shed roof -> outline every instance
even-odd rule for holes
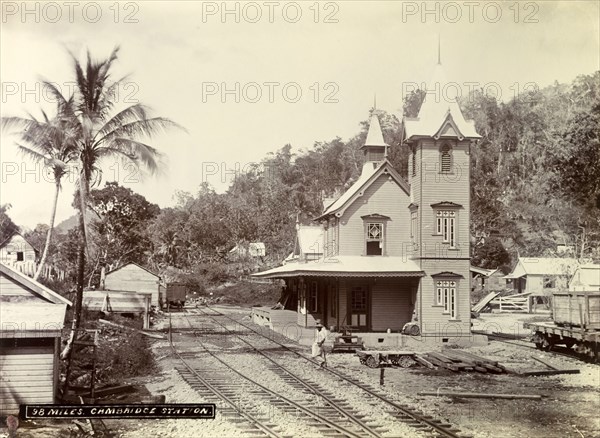
[[[262,278],[281,278],[301,276],[322,276],[357,277],[421,277],[425,274],[414,261],[401,257],[343,256],[322,258],[316,261],[304,262],[291,262],[279,267],[259,273],[252,274],[252,276]]]
[[[481,268],[474,266],[471,265],[470,270],[473,273],[479,274],[488,277],[492,275],[497,272],[498,272],[498,269],[489,269]]]
[[[0,262],[0,273],[23,286],[24,288],[29,290],[45,299],[51,303],[56,304],[65,304],[71,307],[72,303],[69,300],[63,297],[42,284],[38,282],[18,271]]]

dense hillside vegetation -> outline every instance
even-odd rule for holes
[[[579,76],[570,84],[558,84],[520,96],[503,104],[477,91],[460,102],[467,119],[474,119],[482,140],[471,151],[472,181],[472,250],[474,263],[484,267],[509,267],[518,256],[553,256],[561,244],[580,257],[600,259],[600,73]],[[306,224],[321,212],[323,198],[339,195],[359,177],[363,157],[359,149],[366,136],[367,122],[363,121],[357,134],[347,141],[337,138],[327,142],[318,142],[310,149],[292,153],[292,145],[285,145],[263,159],[261,164],[238,176],[225,193],[219,194],[204,182],[195,193],[178,192],[175,207],[161,209],[130,190],[111,183],[90,193],[89,208],[95,217],[88,241],[88,259],[86,277],[91,285],[97,283],[99,268],[104,263],[114,266],[133,261],[176,277],[197,273],[220,281],[258,266],[229,263],[229,269],[215,271],[213,265],[228,261],[228,251],[237,244],[258,241],[266,243],[267,256],[258,263],[269,265],[278,263],[291,252],[296,220]],[[408,149],[403,144],[401,122],[395,116],[379,111],[384,137],[391,146],[389,158],[402,175],[406,177]],[[48,259],[73,273],[76,265],[76,230],[58,234]],[[406,116],[417,115],[423,93],[416,93],[406,99],[404,110]],[[41,226],[28,234],[33,241],[42,242],[45,228]]]

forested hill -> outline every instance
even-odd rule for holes
[[[559,84],[520,96],[504,104],[477,91],[460,102],[466,117],[474,120],[483,140],[472,151],[472,231],[475,262],[488,268],[511,264],[502,250],[503,246],[514,260],[517,255],[538,256],[555,254],[557,245],[572,246],[577,255],[599,258],[600,224],[600,71],[592,75],[581,75],[570,84]],[[321,211],[322,199],[346,190],[359,176],[363,157],[359,149],[365,140],[367,124],[364,120],[359,133],[347,141],[337,138],[327,142],[317,142],[312,149],[293,154],[289,144],[266,157],[261,165],[237,178],[225,194],[217,194],[207,185],[202,186],[196,195],[181,194],[178,207],[161,211],[152,230],[155,246],[164,248],[172,244],[175,234],[183,249],[169,254],[182,264],[194,263],[196,258],[243,241],[265,241],[271,259],[276,262],[287,256],[292,247],[296,217],[306,224]],[[407,147],[401,145],[401,123],[394,115],[378,112],[386,142],[391,145],[390,160],[404,177],[407,173]],[[405,100],[404,113],[413,117],[418,112],[422,94],[416,93]]]
[[[577,257],[600,259],[600,73],[578,76],[571,84],[558,84],[526,94],[503,104],[476,91],[461,102],[466,118],[475,120],[477,131],[484,137],[471,151],[472,181],[472,207],[471,224],[473,262],[479,266],[508,268],[518,256],[551,256],[557,253],[557,245],[571,247]],[[239,243],[259,241],[265,242],[267,250],[266,264],[279,263],[292,250],[297,216],[305,224],[322,211],[322,200],[345,191],[359,176],[363,158],[359,148],[365,141],[367,124],[364,120],[357,135],[347,141],[337,138],[327,142],[318,142],[310,149],[293,154],[289,144],[264,158],[261,164],[238,176],[224,194],[218,194],[205,182],[195,194],[179,192],[176,207],[160,209],[140,196],[113,183],[91,192],[91,208],[98,218],[91,231],[95,233],[88,241],[89,271],[96,271],[101,259],[111,265],[135,261],[162,273],[170,266],[189,273],[211,261],[221,261],[232,247]],[[402,145],[401,120],[380,110],[379,115],[386,142],[391,145],[389,158],[398,171],[406,178],[408,147]],[[71,230],[66,234],[57,236],[51,258],[62,266],[75,265],[74,246],[77,230]],[[404,115],[417,115],[423,94],[416,92],[404,101]],[[29,239],[43,241],[43,230],[36,230]]]

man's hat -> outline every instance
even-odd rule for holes
[[[318,319],[315,321],[315,325],[318,327],[322,327],[322,323],[321,323],[320,319]]]

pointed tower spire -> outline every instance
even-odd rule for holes
[[[364,152],[365,156],[365,162],[363,166],[363,175],[365,172],[365,167],[369,167],[371,170],[377,167],[377,164],[383,161],[387,156],[387,150],[388,146],[384,141],[382,132],[378,117],[374,110],[370,119],[369,126],[365,143],[361,148]]]

